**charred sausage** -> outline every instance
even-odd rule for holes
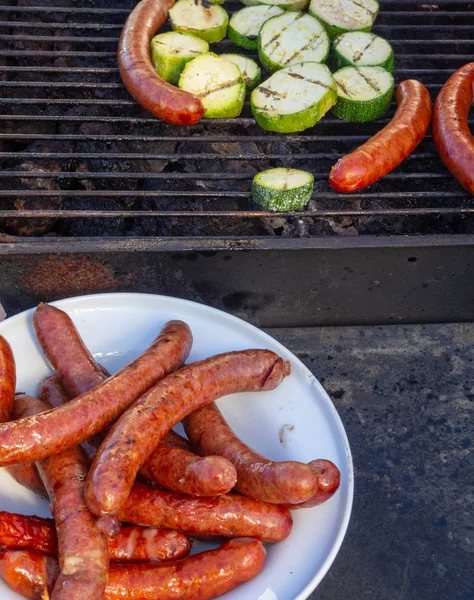
[[[433,139],[442,160],[451,173],[470,194],[474,196],[474,139],[468,124],[468,117],[471,106],[474,100],[474,62],[463,66],[449,78],[437,96],[434,107],[432,127]]]
[[[0,422],[8,421],[13,407],[16,383],[16,373],[14,357],[10,346],[3,336],[0,336]]]
[[[145,109],[160,119],[177,125],[191,125],[197,123],[201,118],[205,111],[203,104],[196,96],[172,86],[157,75],[151,63],[150,44],[153,37],[165,21],[169,10],[174,5],[174,0],[141,0],[127,19],[120,38],[118,50],[118,63],[121,78],[130,95]]]
[[[236,489],[247,497],[264,502],[276,504],[299,504],[308,500],[315,494],[318,488],[318,478],[311,467],[301,462],[289,461],[278,462],[268,459],[254,451],[238,438],[228,424],[215,404],[210,404],[190,414],[184,421],[185,430],[191,442],[201,455],[219,455],[225,457],[237,468],[237,482]]]
[[[103,596],[104,600],[121,600],[125,598],[134,598],[138,600],[211,600],[233,589],[240,584],[255,577],[263,568],[266,554],[264,546],[257,540],[244,538],[225,542],[219,549],[207,551],[178,561],[156,565],[145,564],[125,565],[111,565],[108,583]],[[48,598],[48,590],[51,590],[57,567],[54,559],[33,551],[6,551],[0,559],[0,573],[11,588],[29,598],[36,600]]]
[[[162,490],[146,484],[135,483],[129,496],[118,515],[121,521],[147,526],[165,527],[185,531],[191,535],[195,533],[229,537],[253,537],[265,542],[278,542],[287,538],[292,528],[292,518],[289,510],[281,506],[262,503],[237,494],[227,494],[213,498],[191,497]]]
[[[114,562],[151,562],[173,560],[187,556],[191,548],[191,544],[187,535],[181,532],[162,528],[145,528],[137,526],[123,526],[116,538],[108,542],[110,560]],[[58,541],[55,526],[53,520],[32,516],[28,516],[0,511],[0,547],[12,549],[30,549],[39,551],[52,556],[57,556],[58,550]]]
[[[398,107],[393,118],[389,124],[355,151],[339,160],[332,169],[329,180],[330,185],[337,191],[346,193],[358,191],[376,182],[398,166],[408,157],[423,139],[430,125],[432,108],[429,92],[424,85],[415,80],[407,80],[400,83],[396,92],[396,99]]]
[[[147,351],[129,365],[97,387],[62,406],[33,417],[28,417],[0,425],[0,467],[23,462],[33,462],[61,452],[76,445],[100,431],[112,422],[138,397],[158,381],[183,364],[189,353],[192,342],[192,336],[189,327],[181,321],[170,321]]]
[[[42,460],[37,463],[38,470],[49,495],[52,513],[55,520],[58,539],[58,551],[60,570],[51,598],[55,600],[101,600],[105,589],[109,565],[108,543],[106,537],[98,528],[94,517],[84,504],[84,483],[88,470],[87,460],[78,446]],[[31,416],[37,415],[48,409],[47,405],[39,400],[24,395],[17,398],[18,412]]]
[[[94,459],[87,479],[85,496],[88,507],[96,515],[116,514],[127,498],[140,467],[156,446],[171,428],[194,410],[222,396],[238,392],[271,390],[278,386],[286,375],[288,366],[276,353],[264,350],[250,350],[223,354],[189,365],[166,378],[162,383],[155,386],[144,395],[127,411],[119,419],[105,439]]]

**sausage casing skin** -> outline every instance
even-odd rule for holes
[[[236,489],[245,496],[264,502],[276,504],[299,504],[308,500],[314,495],[318,487],[318,479],[311,467],[303,463],[292,461],[279,462],[270,460],[255,452],[237,437],[228,424],[215,404],[211,403],[190,414],[184,421],[185,430],[191,442],[201,455],[220,455],[226,457],[237,469],[237,482]]]
[[[162,490],[146,484],[135,483],[129,496],[118,515],[121,521],[146,526],[164,527],[186,531],[192,536],[194,533],[228,537],[253,537],[264,542],[278,542],[287,538],[292,529],[292,518],[288,509],[280,505],[262,503],[237,494],[228,494],[212,498],[192,497]]]
[[[291,509],[310,508],[322,504],[331,498],[337,491],[340,485],[340,472],[336,465],[329,460],[321,459],[317,459],[310,462],[309,465],[313,470],[318,480],[318,487],[316,491],[310,499],[300,504],[287,506]]]
[[[9,344],[3,336],[0,336],[0,422],[8,421],[13,408],[16,383],[16,371],[15,362],[12,350]]]
[[[105,439],[94,459],[86,483],[86,502],[90,510],[98,516],[116,514],[127,498],[141,466],[164,436],[171,428],[194,410],[222,396],[238,392],[271,390],[278,386],[286,375],[289,367],[276,353],[265,350],[249,350],[222,354],[189,365],[170,375],[162,382],[153,387],[119,418]]]
[[[434,105],[432,128],[433,140],[444,164],[459,182],[470,194],[474,196],[474,139],[468,123],[468,117],[471,106],[474,100],[474,62],[463,66],[450,77],[439,92]]]
[[[169,9],[174,4],[174,0],[141,0],[127,19],[120,38],[118,50],[118,62],[120,75],[125,86],[133,98],[144,108],[155,116],[165,121],[180,125],[191,125],[197,123],[201,118],[205,111],[203,104],[197,97],[170,84],[159,77],[152,66],[150,51],[150,44],[153,37],[165,21],[167,17]]]
[[[0,466],[36,461],[61,452],[76,445],[102,430],[113,421],[138,397],[158,381],[183,364],[189,354],[192,343],[192,335],[188,326],[180,321],[172,321],[167,324],[148,350],[126,367],[97,387],[62,406],[34,416],[8,422],[0,425]]]
[[[212,600],[258,575],[264,566],[266,554],[264,547],[258,540],[244,538],[227,541],[220,548],[200,553],[188,558],[157,565],[144,564],[126,565],[111,565],[108,582],[102,600],[122,600],[126,598],[141,600]],[[8,550],[0,558],[0,573],[10,587],[27,598],[34,600],[44,600],[51,589],[57,572],[57,564],[55,559],[34,551],[14,551]]]
[[[396,92],[396,99],[398,107],[391,122],[374,136],[353,152],[340,159],[332,168],[329,180],[330,185],[338,192],[350,193],[363,189],[379,180],[402,163],[413,151],[423,139],[430,125],[432,110],[431,98],[426,87],[416,80],[407,80],[400,83]]]

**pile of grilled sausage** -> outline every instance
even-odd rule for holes
[[[192,347],[192,332],[183,321],[169,321],[149,348],[131,363],[111,377],[91,356],[69,315],[53,306],[42,304],[34,312],[33,323],[38,342],[55,373],[41,384],[39,399],[16,392],[15,361],[7,340],[0,338],[0,463],[21,484],[49,500],[54,521],[0,512],[0,574],[10,587],[27,598],[60,600],[171,599],[200,600],[214,598],[259,574],[265,563],[264,542],[277,542],[289,537],[292,525],[291,509],[317,506],[333,496],[339,486],[340,472],[332,462],[320,459],[307,464],[292,461],[274,462],[256,453],[235,435],[213,401],[230,393],[274,390],[290,373],[290,365],[270,350],[250,350],[226,353],[183,366]],[[193,539],[214,540],[232,537],[218,548],[188,557]],[[171,431],[182,420],[188,440]]]

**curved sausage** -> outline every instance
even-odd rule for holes
[[[329,183],[336,191],[348,193],[363,189],[379,180],[402,163],[413,151],[424,138],[430,124],[432,108],[429,92],[423,84],[415,80],[407,80],[400,83],[396,92],[396,99],[398,107],[391,122],[379,132],[356,150],[339,160],[332,169],[330,174]]]
[[[309,465],[313,470],[317,477],[318,481],[318,488],[312,497],[307,501],[297,505],[287,505],[292,510],[294,509],[309,508],[320,505],[330,499],[337,491],[340,485],[340,472],[336,465],[329,460],[321,459],[317,459],[310,462]]]
[[[46,490],[37,470],[35,463],[23,463],[18,465],[14,465],[6,467],[7,471],[16,482],[43,498],[48,499],[48,495]]]
[[[16,383],[16,375],[15,362],[12,350],[9,344],[2,335],[0,337],[0,422],[8,421],[13,407]]]
[[[103,596],[104,600],[122,600],[126,598],[141,600],[211,600],[231,590],[259,574],[264,565],[266,554],[264,546],[257,540],[245,538],[225,542],[220,548],[203,552],[194,556],[169,563],[158,564],[111,565],[108,583]],[[33,551],[6,551],[0,559],[0,573],[10,587],[28,598],[35,600],[45,600],[54,580],[56,567],[55,560]]]
[[[191,549],[191,543],[188,536],[182,532],[159,528],[145,528],[137,526],[123,526],[116,538],[108,542],[110,560],[114,562],[151,562],[173,560],[187,556]],[[32,549],[53,556],[57,556],[58,550],[58,542],[56,530],[53,520],[32,516],[28,516],[0,511],[0,546],[12,549]]]
[[[228,494],[211,498],[185,496],[156,488],[147,484],[135,483],[129,496],[118,515],[121,521],[146,526],[164,527],[185,531],[191,535],[195,533],[229,537],[253,537],[264,542],[278,542],[287,538],[292,529],[292,518],[288,509],[282,506],[262,503],[237,494]]]
[[[60,407],[48,411],[42,414],[13,421],[0,425],[0,467],[23,462],[33,462],[61,452],[76,445],[100,431],[112,422],[138,397],[158,381],[183,364],[191,350],[192,336],[189,326],[180,321],[170,321],[146,352],[123,369],[96,388]]]
[[[432,127],[433,140],[444,164],[459,182],[470,194],[474,196],[474,139],[468,124],[468,117],[471,106],[474,100],[474,62],[463,66],[449,78],[437,96],[434,107]]]
[[[125,86],[132,97],[144,108],[158,118],[171,123],[181,125],[191,125],[197,123],[202,117],[205,111],[203,104],[197,97],[168,83],[158,76],[152,65],[150,51],[151,40],[158,30],[166,20],[169,9],[174,5],[174,0],[141,0],[127,19],[120,38],[118,50],[118,62],[120,75]]]
[[[99,530],[94,517],[84,504],[84,483],[88,470],[88,462],[78,446],[37,462],[38,470],[49,495],[51,509],[56,525],[58,540],[58,551],[60,570],[51,598],[55,600],[101,600],[105,589],[109,565],[108,541],[105,535]],[[18,414],[34,416],[49,408],[46,404],[35,398],[24,395],[16,398]]]
[[[308,500],[315,494],[318,488],[318,478],[311,467],[301,462],[289,461],[278,462],[268,459],[254,451],[239,439],[232,430],[215,404],[210,404],[190,414],[184,421],[184,425],[186,433],[191,442],[201,455],[219,455],[225,457],[237,468],[237,481],[236,490],[248,497],[264,502],[276,504],[299,504]]]
[[[164,436],[172,427],[194,410],[222,396],[238,392],[271,390],[280,384],[287,372],[288,365],[275,353],[265,350],[250,350],[223,354],[186,366],[152,388],[121,416],[104,441],[94,459],[86,482],[85,495],[87,506],[96,515],[116,514],[125,501],[141,466]]]
[[[190,451],[191,446],[189,442],[171,430],[165,436],[158,446],[147,459],[140,469],[140,475],[146,479],[157,483],[161,486],[172,491],[195,496],[214,496],[227,493],[232,490],[236,483],[237,477],[235,467],[227,460],[219,456],[200,457]],[[40,386],[40,398],[54,406],[59,406],[66,402],[68,398],[56,374],[46,379]],[[98,434],[80,444],[91,461],[103,440],[103,436]]]

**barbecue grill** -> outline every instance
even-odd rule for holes
[[[2,298],[11,312],[19,310],[42,298],[52,299],[85,291],[126,289],[165,292],[209,303],[262,325],[310,325],[334,323],[448,321],[474,317],[472,278],[465,278],[472,256],[473,200],[443,167],[429,135],[401,167],[364,192],[349,195],[337,194],[328,185],[328,172],[337,159],[364,141],[390,119],[368,124],[348,124],[328,115],[315,127],[298,135],[278,135],[261,130],[251,117],[248,101],[240,118],[205,120],[192,127],[179,127],[160,122],[143,111],[129,96],[119,78],[115,51],[122,25],[135,3],[130,0],[49,0],[41,4],[24,0],[0,1],[0,219],[2,266]],[[474,48],[471,3],[464,1],[423,4],[401,0],[383,1],[374,31],[390,40],[396,53],[396,79],[417,78],[427,85],[434,97],[451,72],[473,58]],[[269,213],[252,204],[249,188],[255,172],[278,165],[302,168],[315,173],[315,192],[306,210],[298,213]],[[241,51],[226,40],[214,46],[217,52]],[[231,13],[242,5],[229,0],[225,6]]]

